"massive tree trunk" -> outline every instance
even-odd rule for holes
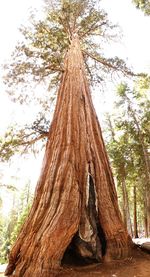
[[[6,275],[12,274],[15,270],[15,276],[20,277],[39,276],[51,276],[52,269],[58,268],[69,246],[72,247],[73,251],[80,257],[93,261],[100,261],[103,257],[108,260],[127,256],[130,252],[131,240],[126,230],[122,221],[118,206],[117,197],[112,174],[101,133],[101,131],[91,99],[88,83],[86,79],[82,53],[77,35],[74,34],[70,48],[66,56],[63,75],[60,87],[58,93],[58,97],[53,120],[50,129],[41,175],[38,182],[32,207],[28,218],[23,226],[17,240],[10,253],[9,260],[9,264],[6,270]]]

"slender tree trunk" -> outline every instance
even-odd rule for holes
[[[31,276],[46,277],[51,276],[52,269],[58,268],[61,264],[63,257],[68,246],[72,245],[75,252],[81,257],[99,261],[104,256],[106,260],[111,259],[124,257],[129,254],[132,242],[123,224],[118,206],[117,196],[113,179],[100,128],[91,99],[89,88],[85,74],[84,64],[79,42],[77,35],[74,34],[71,45],[66,57],[63,78],[58,93],[58,97],[53,120],[49,133],[41,175],[37,186],[33,203],[29,216],[22,228],[17,240],[11,251],[9,259],[9,264],[6,270],[6,275],[11,274],[15,269],[15,276],[20,277],[27,277]]]
[[[146,189],[144,192],[144,223],[145,237],[148,237],[149,236],[148,227],[148,213],[147,200]]]
[[[130,235],[133,236],[132,226],[131,221],[129,205],[128,196],[126,185],[126,176],[125,167],[124,163],[122,163],[121,168],[121,173],[122,179],[121,183],[122,187],[123,203],[123,217],[125,226],[127,229]]]
[[[28,206],[29,205],[30,193],[30,184],[27,184],[27,188],[26,197],[26,205]]]
[[[122,211],[123,209],[123,219],[125,227],[127,228],[127,212],[126,201],[125,186],[125,180],[122,180],[121,184],[122,186],[122,190],[123,200],[122,207],[123,205]]]
[[[148,226],[147,217],[147,213],[145,210],[144,217],[144,225],[145,237],[148,238]]]
[[[137,206],[136,191],[136,186],[133,187],[134,201],[134,238],[138,238],[138,233],[137,218]]]
[[[127,222],[127,229],[129,233],[131,236],[132,238],[133,236],[133,230],[132,225],[130,211],[129,206],[128,193],[126,197],[127,197],[127,209],[128,213]],[[127,194],[127,191],[126,192]]]
[[[148,233],[147,235],[149,238],[150,234],[150,189],[148,188],[147,187],[146,195],[147,209],[147,233]]]
[[[129,205],[128,196],[126,185],[126,177],[125,164],[123,160],[124,160],[123,155],[122,158],[122,162],[120,164],[119,173],[121,177],[122,192],[123,198],[123,205],[122,209],[123,215],[123,219],[125,226],[127,229],[130,235],[133,236],[132,224],[131,221]],[[115,133],[113,127],[112,121],[111,120],[110,115],[107,115],[108,125],[109,123],[109,129],[110,129],[113,142],[117,143],[117,141],[115,139]]]

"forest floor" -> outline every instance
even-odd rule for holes
[[[135,250],[137,251],[133,251],[133,256],[127,259],[115,261],[103,264],[98,264],[80,267],[65,268],[61,270],[58,274],[55,275],[55,277],[150,277],[150,254],[146,253],[142,250],[140,249]]]
[[[139,249],[133,250],[133,254],[130,258],[122,260],[115,261],[107,263],[95,264],[83,266],[68,266],[70,267],[65,266],[58,272],[51,275],[49,276],[60,277],[150,277],[150,254],[138,248]],[[4,275],[1,271],[0,273],[0,277],[3,277]]]

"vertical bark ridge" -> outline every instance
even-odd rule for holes
[[[72,239],[76,233],[75,248],[82,257],[100,260],[103,254],[109,258],[118,258],[126,255],[129,249],[128,245],[130,241],[127,232],[124,228],[118,206],[114,182],[100,128],[92,102],[88,84],[86,79],[82,53],[77,35],[74,34],[70,48],[67,54],[64,66],[65,70],[63,75],[62,80],[58,93],[58,97],[53,120],[51,125],[40,177],[38,182],[32,207],[29,216],[22,228],[17,240],[10,253],[9,264],[6,271],[6,275],[10,274],[15,270],[15,276],[20,277],[24,276],[45,277],[51,275],[51,270],[60,266],[62,258],[66,250]]]

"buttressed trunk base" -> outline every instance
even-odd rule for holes
[[[32,207],[28,217],[22,228],[17,240],[10,253],[8,266],[5,274],[9,275],[15,272],[13,276],[22,277],[50,276],[52,270],[59,267],[67,255],[64,253],[70,253],[86,261],[97,262],[103,259],[108,260],[122,258],[128,255],[130,250],[131,240],[123,224],[118,206],[116,191],[98,120],[93,106],[87,80],[85,76],[85,69],[78,36],[74,35],[65,60],[64,71],[61,84],[58,93],[58,97],[53,120],[50,128],[41,175],[38,182]]]

